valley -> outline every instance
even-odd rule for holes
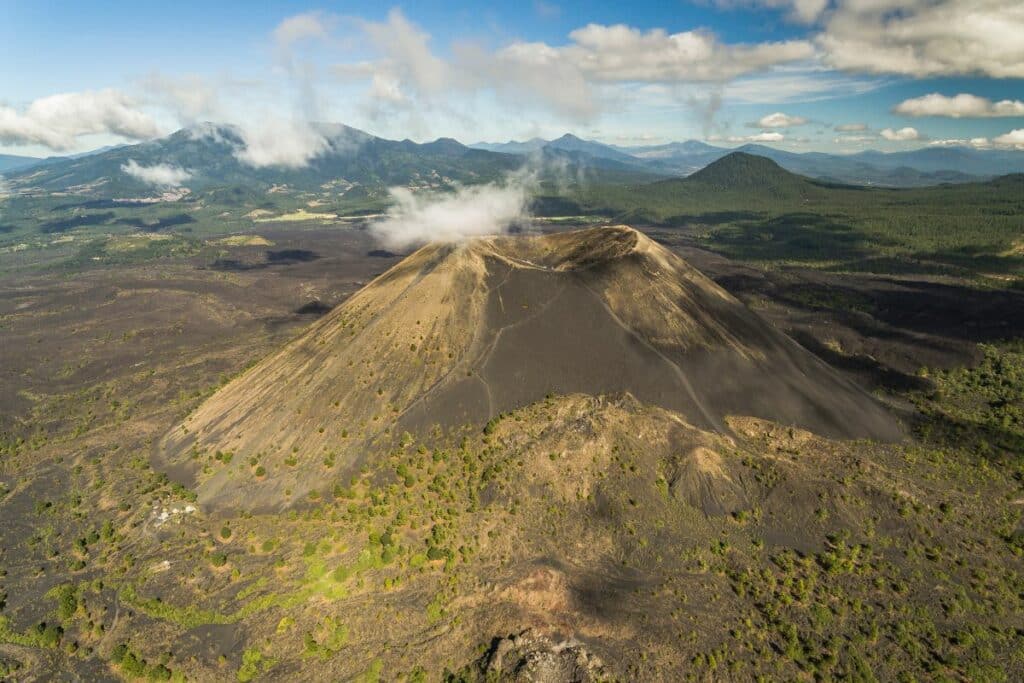
[[[294,346],[309,325],[336,315],[361,287],[399,262],[356,226],[267,224],[213,245],[143,260],[85,262],[74,278],[57,278],[27,261],[2,280],[5,353],[3,483],[3,664],[12,674],[56,666],[86,678],[150,676],[194,679],[270,677],[425,680],[493,675],[530,660],[543,671],[630,678],[789,677],[907,671],[989,677],[1019,661],[1020,529],[1019,397],[1008,395],[1001,409],[986,396],[1021,372],[1021,354],[1008,340],[1022,335],[1019,292],[978,289],[972,278],[837,273],[785,263],[767,270],[706,250],[700,230],[659,226],[644,228],[848,379],[870,390],[902,424],[906,436],[893,443],[834,441],[751,417],[732,417],[713,431],[619,390],[599,397],[553,391],[440,430],[378,429],[360,464],[334,475],[365,426],[350,419],[328,422],[330,434],[270,458],[221,444],[201,449],[186,469],[164,464],[157,443],[277,350]],[[276,487],[274,512],[247,496],[226,509],[196,499],[192,478],[229,470],[256,484],[300,472],[318,485]],[[402,350],[425,344],[411,319],[394,330]],[[280,381],[298,393],[308,381],[293,373]],[[547,224],[569,240],[579,225]]]

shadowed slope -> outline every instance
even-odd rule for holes
[[[726,433],[726,415],[752,415],[838,437],[898,438],[900,432],[886,412],[871,399],[675,255],[631,228],[610,228],[539,237],[488,238],[460,246],[431,245],[416,252],[310,328],[294,342],[218,392],[162,442],[161,457],[195,471],[190,455],[218,450],[241,456],[197,482],[203,504],[275,508],[317,486],[329,471],[332,476],[354,472],[379,444],[404,431],[422,433],[435,426],[479,425],[501,412],[531,403],[549,393],[597,395],[628,392],[644,402],[676,411],[697,427]]]

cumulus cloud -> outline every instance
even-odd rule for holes
[[[0,106],[0,142],[13,145],[25,145],[38,144],[57,151],[69,150],[75,147],[79,137],[94,134],[110,134],[133,140],[138,140],[156,137],[160,131],[154,120],[139,108],[134,100],[116,90],[106,90],[56,94],[35,100],[20,112],[11,107]]]
[[[960,118],[1024,117],[1024,101],[1008,99],[994,102],[986,98],[964,93],[951,97],[945,96],[938,93],[934,93],[903,101],[894,108],[895,113],[916,117],[930,116]]]
[[[644,31],[628,26],[591,24],[570,33],[571,45],[557,49],[565,58],[590,77],[599,81],[613,82],[632,81],[665,82],[711,82],[728,80],[749,73],[760,71],[779,64],[805,59],[813,56],[813,47],[808,41],[798,40],[747,45],[743,44],[728,45],[720,42],[714,34],[699,30],[671,34],[661,29]]]
[[[593,117],[602,109],[602,87],[626,84],[720,83],[748,74],[762,72],[777,65],[810,58],[815,50],[809,41],[799,40],[753,44],[725,44],[710,32],[699,30],[671,33],[661,29],[643,30],[624,25],[590,24],[570,32],[566,45],[514,41],[494,51],[474,43],[455,44],[450,59],[440,58],[430,47],[430,35],[408,20],[400,10],[394,8],[384,22],[360,22],[361,27],[378,58],[358,65],[342,65],[335,71],[347,78],[366,78],[371,84],[368,96],[385,106],[412,108],[450,100],[452,96],[489,92],[516,106],[538,105],[582,121]]]
[[[956,75],[979,75],[997,78],[1023,78],[1024,72],[1024,8],[1018,0],[840,0],[826,18],[823,32],[816,37],[829,65],[843,70],[925,77]]]
[[[370,229],[375,238],[388,249],[404,249],[433,241],[458,242],[474,237],[502,233],[529,217],[529,199],[537,181],[535,171],[523,169],[498,182],[472,186],[459,186],[453,193],[421,195],[403,187],[390,188],[390,193],[393,203],[385,218],[371,225]]]
[[[149,166],[140,165],[133,159],[129,159],[127,163],[121,166],[122,172],[147,184],[162,188],[179,187],[192,177],[191,171],[174,165],[166,164],[157,164]]]
[[[235,152],[235,156],[243,163],[256,168],[272,166],[290,168],[301,168],[328,149],[329,143],[323,133],[316,129],[309,122],[299,119],[285,119],[270,117],[259,122],[240,126],[238,130],[244,146]]]
[[[1020,150],[1024,150],[1024,129],[1015,129],[1005,134],[998,136],[993,139],[993,143],[997,145]]]
[[[845,124],[835,125],[834,130],[838,132],[859,132],[866,131],[869,127],[864,123],[849,123]]]
[[[923,137],[914,127],[905,127],[900,129],[887,128],[881,131],[881,136],[885,139],[891,141],[910,141],[919,140]]]
[[[751,127],[770,128],[788,128],[802,125],[807,123],[807,119],[799,116],[791,116],[781,112],[776,112],[763,117],[756,122],[749,124]]]

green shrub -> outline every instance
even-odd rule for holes
[[[38,641],[41,647],[56,648],[60,643],[64,632],[62,628],[54,624],[49,624],[42,622],[36,626],[36,633],[38,637]]]
[[[57,616],[62,622],[71,618],[78,611],[78,592],[74,585],[70,584],[64,584],[55,588],[57,603]]]
[[[115,646],[111,653],[110,661],[116,664],[120,664],[129,650],[128,645],[122,642]]]
[[[257,648],[248,648],[243,652],[242,663],[236,674],[236,678],[239,683],[247,683],[255,678],[258,674],[262,664],[264,669],[266,666],[262,654]]]

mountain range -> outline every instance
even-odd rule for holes
[[[134,145],[105,148],[82,155],[41,159],[0,154],[0,171],[14,191],[27,195],[63,192],[115,199],[153,193],[153,183],[124,170],[133,162],[142,167],[171,166],[186,174],[182,183],[193,191],[233,188],[236,194],[261,195],[275,187],[308,192],[330,191],[346,198],[381,195],[390,185],[440,189],[495,180],[521,166],[526,155],[547,162],[545,168],[567,170],[597,183],[635,183],[689,175],[736,151],[770,158],[788,171],[825,181],[848,184],[908,187],[975,181],[1024,170],[1024,152],[950,147],[888,153],[868,151],[852,155],[789,152],[754,143],[730,150],[694,140],[649,146],[619,147],[567,134],[550,142],[537,138],[521,142],[463,144],[448,137],[425,143],[384,139],[340,124],[316,124],[326,148],[300,167],[269,166],[255,167],[242,160],[246,144],[242,131],[232,126],[207,124],[197,129],[181,130],[166,137]]]
[[[325,139],[325,149],[298,168],[276,165],[256,167],[242,159],[246,144],[242,131],[230,126],[205,126],[176,132],[167,137],[129,146],[122,146],[81,157],[42,160],[7,172],[4,179],[21,194],[65,192],[108,198],[119,198],[151,194],[155,186],[144,178],[127,170],[132,162],[143,169],[165,166],[186,174],[180,183],[195,192],[232,187],[247,195],[263,194],[274,188],[318,193],[328,190],[351,198],[383,193],[390,186],[400,185],[416,188],[448,189],[455,184],[474,184],[496,180],[523,165],[522,156],[472,148],[446,137],[427,143],[387,140],[341,124],[318,124],[318,131]],[[650,170],[626,155],[596,156],[570,146],[540,150],[540,158],[550,162],[545,167],[587,172],[590,179],[600,182],[656,180],[669,174]]]
[[[0,154],[0,173],[6,173],[37,164],[43,160],[39,158],[15,155]]]
[[[648,146],[620,147],[583,139],[568,134],[549,142],[536,138],[525,142],[491,143],[475,143],[471,147],[512,154],[524,154],[541,150],[569,150],[654,173],[674,176],[688,175],[733,152],[743,152],[771,159],[787,170],[818,179],[850,184],[901,187],[922,186],[953,182],[970,182],[1006,174],[1024,171],[1024,153],[1007,150],[981,150],[965,147],[928,147],[910,151],[888,153],[872,150],[850,155],[816,152],[796,153],[758,144],[748,144],[735,148],[719,147],[695,140]]]

